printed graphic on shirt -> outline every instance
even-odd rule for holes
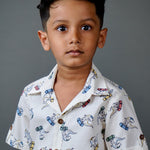
[[[84,126],[91,127],[93,128],[93,124],[92,126],[93,122],[92,124],[94,117],[91,115],[84,115],[84,117],[80,118],[77,119],[78,124],[82,127]]]
[[[23,109],[21,107],[17,107],[17,112],[18,116],[22,116],[23,113]]]
[[[96,94],[100,94],[103,95],[103,93],[104,93],[109,90],[106,88],[98,88],[96,92]]]
[[[32,83],[25,88],[22,93],[23,96],[23,93],[26,97],[29,93],[30,92],[32,91],[30,90],[35,90],[36,91],[41,90],[39,89],[43,86],[44,82],[44,81],[40,82],[39,83],[35,85],[36,84]]]
[[[111,89],[108,93],[110,94],[108,95],[107,95],[102,96],[104,95],[100,96],[105,98],[102,99],[105,101],[109,99],[111,96],[112,98],[113,89]]]
[[[33,141],[29,144],[30,150],[33,150],[35,145],[35,142]]]
[[[30,120],[33,119],[34,115],[33,108],[32,108],[30,109],[29,110],[30,116]]]
[[[102,123],[105,122],[107,114],[105,112],[105,108],[106,107],[102,106],[98,114],[97,118],[97,122],[98,126],[102,121]]]
[[[110,118],[116,113],[119,111],[121,111],[122,107],[122,100],[119,100],[119,102],[113,103],[113,104],[110,109],[111,112],[112,110],[111,116],[110,114]]]
[[[49,89],[45,91],[44,99],[45,97],[47,103],[47,101],[54,102],[54,99],[52,97],[53,91],[54,93],[53,89]]]
[[[44,126],[38,126],[38,128],[37,126],[35,130],[39,133],[39,139],[42,140],[45,138],[45,134],[49,133],[49,132],[44,130],[43,127]]]
[[[41,82],[38,84],[34,86],[34,88],[36,91],[41,90],[39,89],[43,86],[44,82],[43,80],[42,82]]]
[[[18,116],[22,117],[20,116],[22,116],[24,111],[23,108],[19,107],[17,107],[17,112]],[[31,109],[29,109],[30,116],[30,120],[33,119],[34,116],[33,109],[32,107]]]
[[[111,143],[111,147],[115,149],[117,149],[121,148],[121,144],[122,146],[121,141],[125,139],[126,138],[116,137],[114,136],[116,135],[112,135],[108,137],[107,136],[106,141]]]
[[[55,122],[59,117],[61,115],[53,113],[54,114],[50,117],[51,116],[47,116],[47,118],[46,118],[50,125],[53,126],[55,125]]]
[[[11,140],[10,143],[10,145],[13,147],[19,148],[23,148],[23,142],[19,140],[13,139],[15,140]]]
[[[92,80],[97,78],[97,74],[95,70],[93,68],[92,70],[92,74],[89,80],[89,81],[85,86],[82,92],[82,94],[86,94],[91,88],[91,86]]]
[[[65,126],[65,124],[64,122],[60,128],[61,132],[62,132],[62,136],[64,141],[70,141],[71,139],[71,135],[77,134],[78,133],[74,132],[70,129],[69,130],[67,126]]]
[[[99,144],[98,146],[98,141],[97,137],[92,137],[90,140],[90,146],[94,148],[94,150],[98,150]]]
[[[54,101],[54,97],[53,99],[52,95],[54,91],[52,88],[50,89],[49,89],[45,91],[45,95],[43,96],[44,100],[43,102],[44,106],[41,108],[43,109],[49,105],[49,103],[55,102]]]
[[[130,129],[132,129],[136,128],[136,129],[138,128],[134,125],[135,123],[134,119],[131,117],[126,117],[128,118],[124,118],[124,122],[120,122],[120,124],[119,124],[121,128],[122,128],[127,131]]]
[[[27,143],[29,146],[30,150],[33,150],[35,145],[35,143],[36,142],[32,141],[31,135],[30,137],[30,133],[26,128],[25,131],[25,138],[27,139]]]
[[[88,86],[85,86],[82,92],[82,94],[84,94],[88,92],[91,88],[91,85],[86,85]]]
[[[27,86],[24,90],[22,94],[25,94],[26,97],[28,94],[32,89],[34,85],[32,83],[31,85]]]
[[[24,146],[23,142],[20,140],[16,140],[18,139],[14,138],[13,134],[10,134],[8,138],[10,142],[10,144],[9,142],[10,146],[15,147],[19,149],[22,149]]]
[[[49,80],[52,79],[54,72],[52,72],[48,78]]]
[[[94,79],[98,78],[97,74],[95,70],[96,69],[92,69],[93,76],[91,77]]]
[[[87,101],[82,104],[82,106],[83,108],[87,106],[90,102],[92,100],[88,99]]]

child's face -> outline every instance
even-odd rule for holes
[[[100,21],[97,15],[96,14],[95,5],[87,1],[69,0],[62,0],[55,2],[50,9],[50,17],[47,23],[47,30],[46,32],[38,31],[39,37],[41,41],[43,48],[47,51],[51,49],[57,62],[57,64],[62,66],[69,67],[80,67],[86,65],[90,65],[91,63],[97,47],[102,48],[104,45],[106,37],[107,31],[107,29],[100,30]]]

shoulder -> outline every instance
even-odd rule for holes
[[[113,81],[112,81],[105,77],[103,77],[105,81],[107,87],[109,91],[109,94],[110,92],[113,96],[114,97],[127,97],[128,99],[128,95],[123,87]]]
[[[101,89],[101,93],[104,94],[110,98],[111,96],[111,98],[114,97],[114,98],[120,96],[125,96],[125,95],[127,96],[126,92],[123,87],[113,81],[112,81],[104,76],[103,75],[96,66],[93,65],[93,69],[94,69],[97,75],[97,77],[94,83],[95,85],[95,91],[99,89]],[[98,91],[97,93],[99,93]]]
[[[105,81],[107,86],[108,86],[109,89],[120,90],[118,91],[123,90],[123,87],[113,81],[112,81],[109,79],[105,77],[103,77]]]
[[[37,94],[43,92],[45,91],[43,90],[46,90],[50,88],[53,88],[53,86],[57,72],[57,65],[55,65],[55,66],[52,70],[49,75],[43,77],[29,84],[25,87],[23,93],[25,94],[23,95],[29,96],[27,95]]]
[[[47,78],[49,77],[47,76],[45,76],[41,78],[30,83],[31,84],[26,85],[23,91],[23,94],[26,96],[31,93],[34,92],[35,93],[39,93],[41,88],[42,88],[43,84],[45,83]]]

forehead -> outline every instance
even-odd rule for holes
[[[84,0],[60,0],[58,1],[57,1],[51,5],[50,10],[50,18],[48,19],[68,19],[66,18],[78,19],[87,17],[98,18],[97,14],[96,13],[96,9],[94,4],[88,1]]]

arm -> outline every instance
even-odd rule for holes
[[[107,147],[110,150],[116,149],[127,150],[148,150],[147,143],[146,145],[146,140],[143,134],[134,109],[132,101],[130,100],[124,90],[123,91],[120,95],[120,93],[115,93],[116,96],[113,98],[109,105],[107,112],[106,120],[105,139]],[[114,114],[114,110],[116,110],[115,112]],[[111,108],[114,107],[114,109]]]

